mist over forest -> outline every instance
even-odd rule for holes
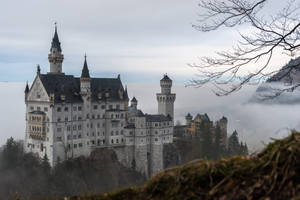
[[[198,113],[207,113],[211,119],[215,121],[223,116],[228,117],[228,134],[230,135],[234,130],[238,131],[240,140],[247,142],[250,152],[256,151],[270,141],[270,138],[281,138],[287,136],[289,133],[288,129],[300,129],[300,118],[299,116],[300,104],[267,104],[249,103],[249,99],[253,96],[257,86],[247,86],[238,92],[225,97],[218,97],[213,94],[209,87],[196,88],[190,87],[185,87],[184,84],[178,84],[174,83],[173,90],[176,94],[175,109],[175,121],[180,120],[183,125],[185,122],[184,117],[189,112],[194,116]],[[0,91],[2,95],[0,108],[2,115],[0,115],[0,121],[1,125],[0,130],[0,146],[6,142],[6,139],[12,136],[16,139],[23,139],[25,127],[25,114],[24,91],[25,83],[14,83],[2,82],[0,85]],[[138,107],[146,113],[157,113],[156,93],[160,91],[158,79],[157,84],[151,83],[131,83],[127,84],[129,95],[131,99],[134,95],[138,101]]]

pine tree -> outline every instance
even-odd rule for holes
[[[228,155],[230,156],[239,155],[240,153],[240,145],[238,137],[238,134],[236,130],[235,130],[229,138],[228,141]]]
[[[47,154],[45,154],[42,160],[41,165],[43,170],[46,175],[50,175],[51,168],[48,157],[47,158]]]
[[[213,148],[212,138],[212,134],[210,130],[209,125],[204,122],[202,122],[201,125],[202,134],[201,137],[201,156],[202,158],[211,159],[213,158],[212,154]]]
[[[220,124],[217,124],[215,133],[215,137],[214,148],[213,152],[215,160],[216,159],[218,159],[222,157],[222,153],[221,140],[221,129],[219,125]]]

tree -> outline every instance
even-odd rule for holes
[[[222,157],[222,153],[221,140],[221,129],[219,125],[220,124],[217,124],[215,134],[214,150],[213,153],[214,151],[214,158],[218,159]]]
[[[208,159],[212,159],[213,157],[212,153],[213,151],[212,134],[210,130],[209,124],[202,122],[200,126],[201,134],[200,133],[201,149],[201,157]]]
[[[240,155],[240,150],[241,150],[237,131],[234,131],[230,137],[229,136],[228,143],[228,154],[229,156]]]
[[[21,144],[17,142],[11,137],[7,140],[7,141],[1,154],[1,168],[9,168],[16,167],[21,158],[23,154],[23,149]]]
[[[218,51],[216,57],[202,57],[200,64],[191,64],[192,67],[196,67],[199,71],[199,78],[191,81],[191,85],[196,86],[200,86],[207,83],[212,83],[216,86],[217,90],[215,91],[216,95],[227,95],[240,89],[247,83],[259,82],[273,75],[279,71],[271,69],[270,63],[274,56],[274,53],[278,51],[291,57],[295,56],[300,47],[300,13],[299,11],[300,5],[293,0],[288,0],[283,8],[274,14],[266,15],[265,11],[266,7],[270,7],[274,1],[266,0],[201,0],[199,4],[200,8],[204,10],[199,16],[198,24],[192,25],[196,29],[203,32],[214,31],[221,28],[238,28],[240,39],[231,51]],[[278,89],[274,90],[274,96],[277,96],[286,91],[290,92],[299,87],[300,83],[296,83],[282,89]],[[290,77],[294,70],[300,68],[299,64],[289,65],[287,70],[279,76],[286,77]],[[249,31],[241,32],[241,29],[246,27]],[[249,71],[245,76],[242,71]]]

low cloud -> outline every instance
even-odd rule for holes
[[[288,134],[287,129],[300,128],[300,119],[299,115],[300,105],[271,105],[251,104],[247,103],[249,99],[254,93],[256,88],[251,86],[246,87],[240,91],[226,97],[217,97],[207,87],[199,88],[186,87],[181,84],[175,84],[172,91],[176,93],[175,110],[175,119],[184,122],[185,115],[189,112],[194,116],[198,113],[207,113],[213,121],[225,116],[229,119],[228,133],[231,134],[233,130],[237,130],[242,141],[246,141],[252,150],[256,150],[262,147],[264,143],[268,143],[271,138],[281,138]],[[0,144],[4,144],[7,138],[11,136],[18,139],[23,139],[25,134],[25,122],[24,83],[4,83],[0,83],[1,100],[0,111],[1,109],[0,122]],[[157,108],[156,93],[160,92],[159,82],[155,83],[127,83],[130,98],[134,96],[138,99],[138,107],[146,113],[157,113]]]

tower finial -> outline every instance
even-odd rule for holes
[[[37,68],[37,74],[40,75],[40,74],[41,68],[40,70],[40,65],[38,63]]]
[[[81,78],[90,78],[90,76],[87,63],[86,57],[87,57],[85,53],[85,55],[84,58],[85,56],[84,65],[82,71]]]

